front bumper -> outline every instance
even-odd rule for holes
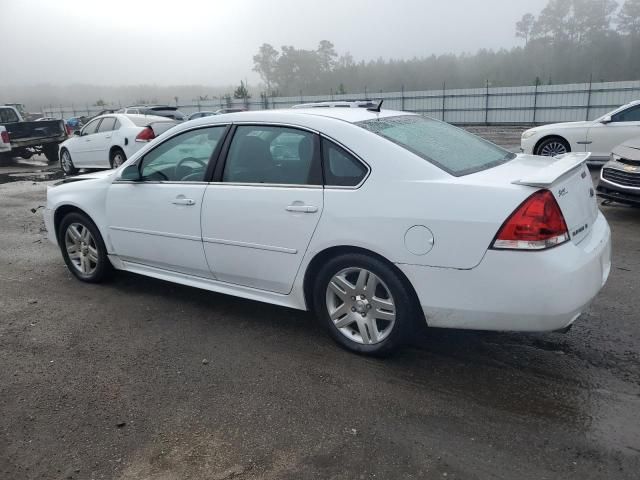
[[[606,179],[603,177],[605,168],[607,168],[614,172],[618,170],[625,175],[636,175],[640,180],[640,174],[637,170],[627,171],[624,169],[627,165],[618,163],[614,161],[609,161],[603,168],[600,173],[600,178],[596,189],[599,197],[633,206],[640,206],[640,188],[631,186],[622,185]]]
[[[543,252],[522,252],[489,250],[479,265],[471,270],[461,270],[402,264],[398,265],[414,286],[429,326],[435,327],[486,330],[539,332],[560,330],[572,324],[586,309],[605,283],[611,269],[611,243],[610,229],[603,215],[599,213],[590,235],[577,245],[571,242]]]
[[[45,226],[47,233],[47,237],[54,245],[58,245],[58,244],[55,232],[54,219],[54,213],[51,209],[45,208],[43,210],[43,215]]]

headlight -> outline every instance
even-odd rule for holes
[[[611,162],[612,161],[618,162],[621,158],[620,156],[613,153],[611,153],[610,158]]]
[[[531,137],[537,133],[535,130],[528,130],[524,132],[523,131],[522,138],[523,140]]]

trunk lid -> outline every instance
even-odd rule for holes
[[[560,207],[565,218],[571,239],[576,245],[588,236],[591,227],[597,218],[598,210],[597,201],[592,179],[586,163],[590,153],[570,153],[557,157],[553,157],[549,163],[542,167],[536,172],[523,173],[521,177],[512,183],[550,189]]]
[[[591,176],[586,164],[590,153],[570,153],[556,157],[543,157],[531,155],[519,155],[511,161],[497,167],[475,174],[492,183],[509,183],[537,189],[547,189],[551,191],[559,206],[567,224],[571,240],[574,244],[578,244],[587,237],[598,214],[597,200]]]

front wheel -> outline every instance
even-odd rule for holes
[[[106,278],[111,272],[112,266],[108,258],[105,245],[97,227],[85,214],[74,212],[66,215],[61,222],[58,233],[58,241],[65,262],[68,268],[75,277],[84,282],[97,283]]]
[[[70,155],[69,150],[63,149],[60,154],[60,164],[61,168],[66,175],[71,175],[76,174],[78,170],[74,165]]]
[[[322,267],[317,276],[314,291],[314,305],[316,314],[328,330],[329,334],[343,347],[357,353],[380,356],[390,354],[403,344],[411,330],[412,323],[416,313],[415,302],[397,271],[380,259],[363,254],[347,254],[333,258]]]
[[[551,156],[551,157],[564,154],[569,153],[571,150],[570,146],[567,141],[559,137],[552,137],[542,141],[537,147],[535,154],[542,156]]]

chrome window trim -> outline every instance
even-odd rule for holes
[[[257,183],[235,182],[209,182],[209,185],[215,186],[218,185],[234,186],[251,187],[262,187],[285,188],[298,188],[317,189],[321,189],[324,187],[321,185],[299,184],[287,184],[265,183]]]
[[[215,238],[207,237],[203,237],[202,241],[206,243],[211,243],[225,245],[242,247],[275,252],[289,254],[297,254],[299,250],[290,248],[277,246],[238,241]]]
[[[172,185],[170,184],[193,185],[208,185],[209,182],[203,181],[149,181],[139,180],[141,181],[123,180],[118,178],[111,183],[113,184],[136,184],[140,185],[151,184],[165,184]]]

